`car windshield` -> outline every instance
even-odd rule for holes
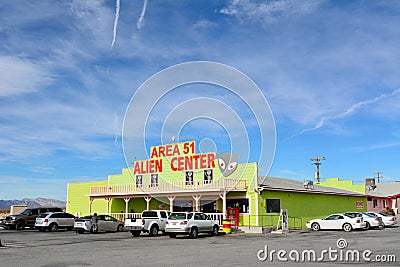
[[[186,219],[186,215],[188,214],[184,213],[172,213],[169,217],[170,220],[182,220]]]
[[[142,213],[142,217],[152,217],[157,218],[158,216],[157,217],[157,212],[155,211],[145,211]]]
[[[36,218],[44,218],[50,214],[47,213],[43,213],[41,214]]]
[[[30,211],[32,210],[30,209],[25,209],[25,210],[20,213],[20,214],[25,215],[29,215]]]
[[[375,215],[373,215],[369,213],[362,213],[365,215],[369,217],[378,217]]]

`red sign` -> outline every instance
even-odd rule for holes
[[[228,208],[227,211],[227,220],[231,221],[231,226],[239,226],[239,209],[237,208]]]
[[[356,208],[359,209],[364,209],[364,202],[362,201],[356,201]]]

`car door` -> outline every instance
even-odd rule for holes
[[[39,210],[37,209],[32,209],[26,219],[26,224],[30,225],[34,225],[35,224],[36,218],[39,214]],[[41,213],[47,212],[45,211]]]
[[[201,216],[202,216],[204,227],[204,231],[212,231],[213,225],[213,220],[211,220],[211,218],[207,215],[203,213]]]
[[[160,223],[159,227],[160,225],[159,229],[164,230],[165,228],[166,221],[168,217],[168,216],[166,211],[160,211]]]
[[[98,217],[98,231],[108,231],[107,228],[107,223],[105,219],[105,215],[100,215],[96,216]]]
[[[73,227],[74,225],[75,220],[75,216],[71,214],[67,213],[63,213],[65,221],[65,226],[68,227]]]
[[[338,215],[331,215],[322,220],[320,224],[322,230],[323,229],[337,229],[338,227]]]

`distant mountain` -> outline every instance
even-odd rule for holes
[[[25,198],[21,200],[0,200],[0,209],[10,209],[11,205],[26,205],[29,207],[36,207],[40,206],[53,207],[57,207],[64,208],[66,207],[66,203],[67,202],[58,200],[42,198],[38,198],[34,199]]]

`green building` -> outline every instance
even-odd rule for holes
[[[95,213],[106,213],[121,219],[126,217],[137,216],[144,210],[153,209],[163,209],[173,211],[203,211],[221,222],[225,219],[228,208],[237,208],[240,214],[239,221],[240,226],[259,226],[267,227],[276,226],[281,209],[288,209],[289,228],[301,228],[305,226],[307,220],[326,216],[332,213],[350,211],[366,211],[366,195],[358,192],[324,186],[320,186],[289,179],[258,176],[258,163],[238,164],[237,157],[228,153],[219,154],[211,153],[196,154],[196,143],[192,141],[151,147],[149,159],[136,161],[133,168],[124,168],[120,174],[109,175],[107,179],[101,181],[74,183],[68,184],[67,193],[67,212],[74,214],[85,215]]]

